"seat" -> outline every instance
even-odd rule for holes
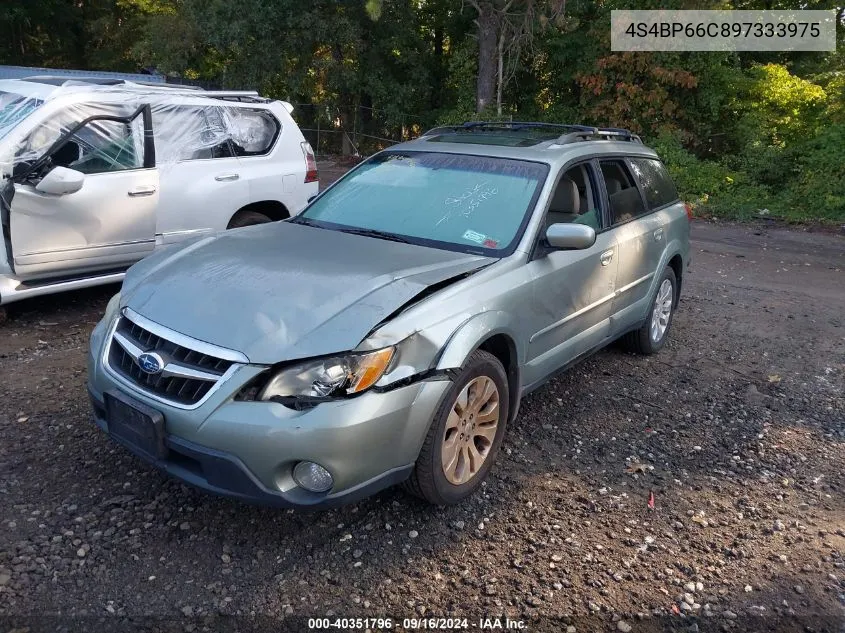
[[[610,205],[613,215],[613,220],[614,224],[625,222],[634,218],[642,214],[644,210],[642,201],[637,187],[629,187],[629,188],[619,191],[610,195]]]
[[[608,196],[610,196],[621,191],[622,187],[621,183],[617,180],[612,178],[606,178],[605,181]]]
[[[570,223],[577,217],[580,207],[580,196],[576,183],[568,177],[563,177],[558,184],[554,193],[546,218],[546,227],[558,223]]]

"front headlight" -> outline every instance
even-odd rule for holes
[[[117,313],[119,308],[119,304],[121,296],[119,292],[111,298],[106,307],[103,318],[100,320],[92,331],[90,338],[89,347],[91,353],[95,354],[99,353],[106,331],[111,324]]]
[[[376,383],[389,367],[396,348],[391,346],[377,351],[351,354],[331,358],[309,361],[281,370],[271,378],[258,394],[258,400],[295,397],[315,398],[342,397],[362,392]]]
[[[104,314],[104,320],[109,320],[118,312],[121,296],[121,292],[117,292],[109,301],[106,307]]]

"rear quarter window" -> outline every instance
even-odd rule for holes
[[[652,210],[677,201],[679,198],[677,190],[669,175],[665,166],[658,159],[632,158],[630,162],[634,173],[643,191],[648,207]]]
[[[235,154],[239,156],[256,156],[268,153],[272,147],[281,130],[281,124],[269,111],[227,107],[226,125],[230,132]]]

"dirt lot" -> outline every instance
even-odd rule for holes
[[[695,223],[693,261],[668,347],[657,357],[643,358],[607,349],[529,397],[508,434],[499,463],[483,493],[458,508],[432,509],[394,489],[350,507],[317,514],[251,507],[205,495],[169,479],[114,445],[90,423],[85,388],[87,338],[115,287],[73,293],[15,305],[0,330],[0,610],[0,623],[48,631],[76,621],[93,631],[138,615],[165,617],[180,630],[211,630],[243,619],[204,619],[219,614],[268,615],[272,630],[308,630],[302,615],[414,617],[440,615],[468,617],[471,630],[482,615],[524,617],[530,631],[645,630],[654,625],[689,630],[845,630],[845,238],[776,229]],[[27,620],[22,615],[102,616],[105,620]],[[160,630],[166,621],[134,620]]]

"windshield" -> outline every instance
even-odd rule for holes
[[[501,257],[513,251],[526,225],[548,171],[548,166],[535,162],[470,155],[427,152],[397,152],[380,153],[362,165],[315,201],[293,221],[330,229],[362,232],[428,246]]]
[[[17,93],[0,91],[0,138],[3,138],[9,132],[22,120],[43,103],[42,100],[29,97]]]

